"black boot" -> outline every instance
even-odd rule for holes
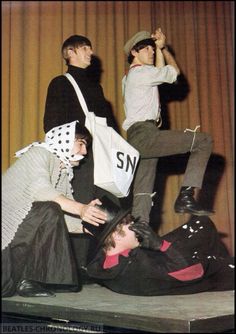
[[[190,187],[182,187],[174,205],[174,209],[176,213],[187,213],[199,216],[208,216],[213,214],[215,212],[211,211],[205,210],[198,204],[196,202],[193,196],[194,196],[194,188],[189,186]]]
[[[25,280],[22,280],[18,283],[16,291],[20,296],[25,297],[54,297],[55,295],[53,292],[48,290],[49,289],[44,288],[42,284],[38,282],[32,280],[28,280],[24,279]]]

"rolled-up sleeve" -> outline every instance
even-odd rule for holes
[[[143,76],[143,83],[146,84],[153,86],[159,85],[163,83],[172,83],[176,81],[178,73],[172,65],[166,65],[166,66],[159,68],[158,68],[154,66],[144,66],[145,68],[145,73],[146,71],[147,75]]]

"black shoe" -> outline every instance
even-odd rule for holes
[[[193,196],[194,194],[194,188],[192,187],[182,187],[179,195],[176,200],[174,207],[175,212],[178,213],[186,213],[198,216],[208,216],[214,214],[214,212],[212,211],[203,209],[199,204],[197,204]]]
[[[19,295],[25,297],[51,297],[56,295],[52,292],[43,287],[40,283],[32,280],[28,280],[24,279],[25,280],[20,281],[17,286],[17,290],[16,290]]]

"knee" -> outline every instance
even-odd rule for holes
[[[41,220],[41,227],[46,226],[47,231],[54,231],[61,228],[66,225],[65,221],[64,214],[59,204],[52,201],[46,201],[48,202],[44,202],[43,206],[41,207],[42,211]]]
[[[64,216],[63,212],[59,204],[53,201],[47,201],[43,202],[35,202],[34,205],[37,209],[41,211],[43,217],[43,215],[45,215],[50,216],[55,218],[56,217],[60,217]]]
[[[52,215],[54,217],[58,217],[56,216],[60,217],[64,216],[63,212],[59,204],[55,202],[51,201],[47,202],[45,203],[47,203],[46,206],[47,213]]]
[[[206,150],[212,151],[213,147],[213,139],[211,135],[207,133],[198,133],[199,135],[199,145],[203,148],[208,149]]]
[[[205,134],[206,138],[206,140],[209,144],[210,145],[212,146],[213,144],[213,139],[211,135],[209,134]]]

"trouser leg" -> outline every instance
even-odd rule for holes
[[[88,252],[90,244],[90,235],[89,235],[85,233],[78,234],[70,233],[69,235],[72,248],[76,263],[78,268],[85,267],[86,267],[87,264]]]
[[[141,159],[138,166],[134,181],[133,190],[133,197],[132,214],[135,218],[139,218],[141,222],[142,221],[149,223],[150,219],[150,213],[152,205],[152,196],[154,185],[156,173],[156,168],[158,159]]]
[[[128,140],[140,153],[142,158],[149,159],[186,153],[190,152],[190,156],[186,168],[183,182],[183,186],[189,186],[201,188],[204,175],[209,158],[212,151],[212,140],[211,136],[205,133],[197,132],[195,133],[187,131],[164,130],[160,130],[150,123],[140,122],[132,126],[128,131]]]
[[[201,188],[205,172],[210,156],[212,152],[212,148],[213,144],[211,136],[205,133],[196,133],[193,142],[192,148],[187,165],[187,166],[182,184],[182,186],[190,186],[194,187]]]
[[[72,185],[74,193],[73,192],[74,199],[82,203],[83,203],[87,204],[94,199],[95,188],[94,183],[94,170],[93,153],[91,147],[86,157],[83,159],[78,167],[74,167],[73,171],[74,173],[74,177],[72,181]]]
[[[149,162],[151,163],[152,159],[167,156],[182,154],[190,152],[190,156],[186,168],[182,186],[196,187],[201,188],[205,172],[210,155],[212,151],[212,140],[211,136],[205,133],[185,131],[165,130],[159,130],[154,124],[147,122],[138,122],[131,127],[128,131],[128,140],[140,153],[142,161],[147,160],[144,166],[142,162],[138,167],[137,173],[138,175],[138,179],[134,181],[135,186],[138,185],[138,192],[145,192],[145,187],[148,188],[146,183],[142,182],[142,178],[139,174],[144,176],[149,173]],[[151,188],[154,184],[154,182],[150,177],[148,182],[150,192],[154,191]],[[143,202],[143,208],[145,211],[145,202],[142,198],[138,199]],[[153,167],[152,172],[156,175],[156,171]],[[134,201],[134,213],[136,204]],[[142,171],[138,171],[140,167]]]
[[[93,282],[92,278],[87,275],[87,270],[86,268],[88,263],[92,260],[94,256],[94,252],[97,246],[97,243],[95,238],[90,235],[86,233],[77,234],[71,233],[70,234],[70,239],[74,256],[79,272],[79,277],[80,277],[83,284],[88,284]]]

